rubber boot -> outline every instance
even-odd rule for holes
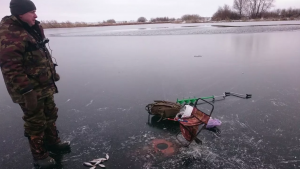
[[[62,154],[69,153],[71,152],[70,143],[71,142],[67,141],[62,142],[58,136],[59,131],[57,129],[55,123],[51,123],[49,126],[49,123],[45,131],[45,146],[47,150],[53,153],[58,154]]]
[[[54,167],[56,163],[54,159],[50,157],[47,151],[43,146],[44,146],[43,141],[44,137],[44,133],[41,133],[41,134],[33,136],[29,136],[28,138],[32,155],[33,155],[34,163],[35,168],[42,169],[52,168]]]
[[[54,159],[49,156],[47,158],[40,160],[34,161],[34,167],[37,169],[51,169],[56,166],[56,163]]]

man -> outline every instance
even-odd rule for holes
[[[30,147],[33,157],[35,166],[41,168],[49,168],[55,165],[55,160],[49,156],[49,152],[61,152],[65,150],[70,150],[70,142],[62,142],[58,136],[58,132],[55,123],[57,119],[57,115],[58,109],[55,104],[53,95],[58,92],[55,82],[59,80],[60,78],[55,69],[55,65],[49,52],[45,44],[49,41],[45,38],[43,30],[36,18],[36,8],[33,2],[29,0],[12,0],[10,3],[11,16],[7,16],[3,18],[0,24],[0,64],[5,84],[13,102],[18,103],[24,113],[23,119],[25,122],[24,126],[25,130],[25,136],[28,137]]]

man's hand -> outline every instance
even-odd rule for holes
[[[28,110],[32,111],[36,109],[37,105],[37,97],[36,92],[32,90],[33,91],[27,92],[29,93],[24,94],[25,102],[25,106]]]

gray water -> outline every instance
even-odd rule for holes
[[[105,164],[107,168],[244,168],[300,168],[300,114],[300,81],[299,77],[300,63],[300,21],[288,22],[230,23],[200,24],[166,24],[60,29],[47,29],[46,33],[50,40],[50,46],[58,64],[57,70],[62,79],[56,84],[60,92],[54,96],[60,113],[57,123],[62,140],[71,140],[72,152],[61,157],[59,168],[75,169],[86,168],[81,163],[97,158],[104,157],[107,152],[111,157]],[[243,99],[231,96],[214,103],[215,109],[212,116],[221,120],[220,133],[204,130],[198,137],[204,142],[201,146],[194,142],[187,148],[181,146],[175,137],[179,129],[178,123],[165,121],[157,123],[155,118],[150,118],[150,125],[145,106],[155,100],[166,100],[175,102],[177,98],[200,97],[223,94],[225,92],[247,93],[252,94],[252,99]],[[17,104],[13,104],[6,90],[2,79],[0,85],[0,169],[32,168],[32,160],[27,140],[23,135],[22,111]],[[155,152],[151,142],[157,139],[164,139],[174,144],[175,152],[171,157]],[[244,26],[240,28],[234,27],[219,28],[211,26],[217,24],[221,25]],[[204,104],[198,107],[206,112],[210,107]],[[249,27],[249,25],[271,25],[269,26]],[[279,26],[277,24],[295,24]]]

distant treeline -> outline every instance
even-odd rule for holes
[[[41,25],[45,28],[65,28],[78,27],[82,27],[99,26],[106,26],[115,24],[117,22],[113,19],[109,19],[109,20],[101,22],[95,23],[79,22],[72,22],[68,21],[64,22],[58,22],[54,20],[48,21],[41,21]]]
[[[183,22],[183,21],[192,23],[195,22],[199,22],[203,21],[204,18],[199,16],[200,15],[194,14],[187,14],[185,15],[184,15],[180,18],[175,19],[175,18],[164,17],[160,17],[152,18],[148,21],[150,22],[179,22]],[[139,17],[141,18],[138,18],[137,22],[147,22],[148,20],[144,17]]]
[[[77,22],[73,23],[69,21],[63,22],[58,22],[54,20],[50,20],[52,21],[41,21],[41,25],[45,28],[63,28],[78,27],[85,27],[89,26],[89,24],[85,22]]]
[[[233,4],[232,8],[228,5],[224,5],[223,7],[219,7],[219,9],[213,14],[212,19],[214,21],[226,20],[255,19],[262,19],[260,18],[268,19],[285,20],[289,19],[292,20],[298,18],[300,18],[300,9],[291,9],[293,8],[285,9],[281,9],[271,10],[271,9],[274,5],[275,0],[233,0]]]
[[[148,21],[145,17],[140,17],[135,21],[125,21],[117,22],[113,19],[111,19],[104,21],[96,23],[78,22],[72,22],[68,21],[64,22],[58,22],[54,20],[48,21],[41,21],[42,26],[45,28],[63,28],[78,27],[82,27],[101,26],[107,26],[122,25],[126,25],[145,24],[164,23],[182,23],[180,22],[194,23],[203,22],[205,18],[198,16],[200,15],[194,14],[186,14],[188,15],[184,15],[180,18],[175,19],[175,18],[164,17],[160,17],[152,18]]]
[[[188,14],[184,15],[180,18],[174,19],[176,18],[162,17],[152,18],[151,17],[150,22],[183,22],[183,21],[185,22],[194,23],[203,21],[204,18],[199,16],[200,15],[194,14]],[[140,20],[137,21],[140,22]]]
[[[42,26],[45,28],[62,28],[79,27],[102,26],[128,25],[144,24],[167,23],[198,23],[212,21],[221,21],[225,20],[229,21],[234,20],[248,20],[253,19],[258,20],[256,19],[279,20],[289,20],[300,19],[300,9],[291,9],[293,8],[286,9],[282,9],[270,10],[274,5],[274,0],[233,0],[233,6],[225,5],[221,7],[213,14],[212,18],[202,17],[196,14],[188,14],[184,15],[180,18],[159,17],[148,19],[144,17],[140,17],[135,21],[121,21],[117,22],[113,19],[109,19],[101,22],[96,23],[78,22],[72,22],[68,21],[64,22],[58,22],[54,20],[50,21],[41,21]]]

